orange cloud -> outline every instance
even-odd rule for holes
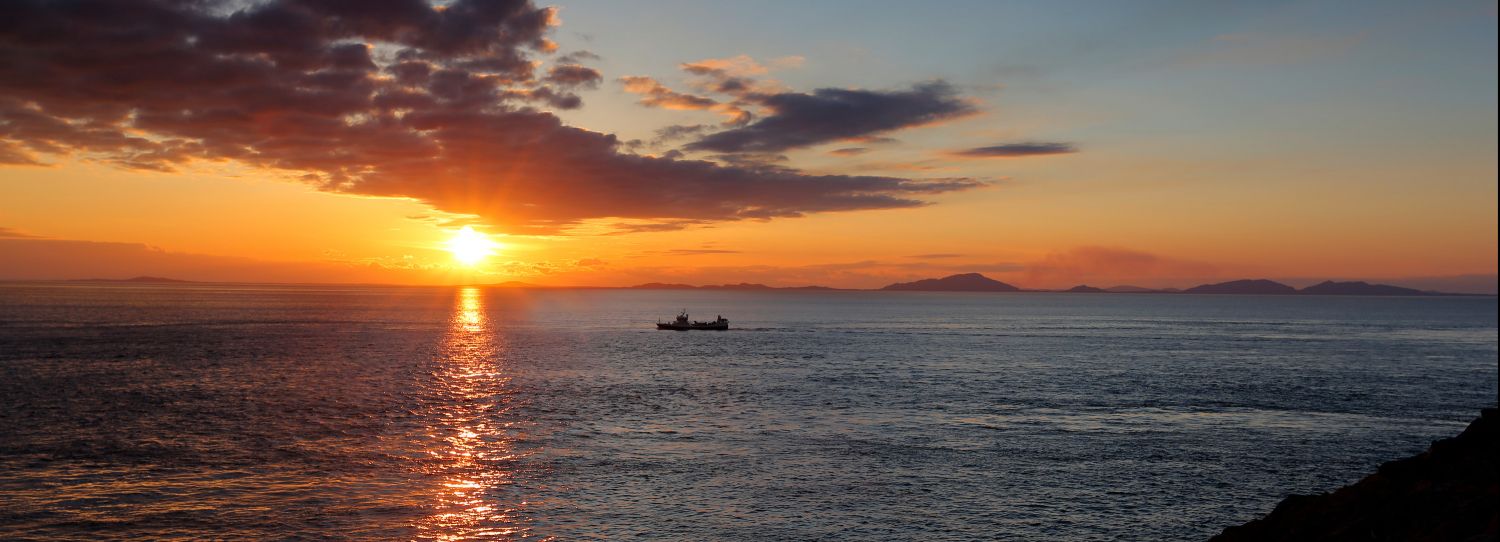
[[[1130,283],[1142,283],[1142,285],[1181,286],[1184,282],[1219,276],[1219,269],[1214,265],[1173,259],[1145,252],[1119,248],[1089,246],[1050,254],[1039,261],[1028,264],[1019,276],[1033,287],[1062,287],[1084,283],[1107,286]]]
[[[706,59],[680,64],[682,69],[691,73],[700,74],[717,73],[730,76],[742,76],[763,75],[774,69],[800,67],[805,61],[804,57],[794,55],[776,58],[769,61],[769,65],[759,63],[753,58],[744,54],[732,57],[716,59]]]

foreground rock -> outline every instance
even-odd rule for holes
[[[1381,465],[1377,472],[1351,486],[1316,496],[1291,496],[1281,502],[1269,516],[1240,526],[1229,528],[1210,542],[1319,540],[1324,541],[1382,540],[1423,541],[1487,541],[1500,539],[1500,411],[1485,408],[1482,415],[1457,437],[1437,441],[1423,454]]]

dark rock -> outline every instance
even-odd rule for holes
[[[1316,496],[1289,496],[1266,517],[1226,529],[1210,542],[1266,541],[1491,541],[1500,539],[1500,410],[1487,409],[1457,437],[1436,441],[1424,454],[1383,464],[1376,472],[1355,484]]]

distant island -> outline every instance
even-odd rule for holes
[[[814,285],[808,286],[786,287],[776,287],[755,283],[747,283],[697,286],[678,283],[667,283],[651,282],[628,287],[626,289],[686,290],[690,289],[715,290],[740,290],[749,291],[772,290],[826,290],[831,291],[840,289]]]
[[[1342,282],[1327,281],[1302,289],[1299,293],[1322,295],[1366,295],[1389,296],[1411,296],[1430,295],[1429,293],[1414,289],[1380,284],[1371,284],[1361,281]]]
[[[936,291],[959,292],[1018,292],[1023,290],[1012,285],[991,279],[978,273],[964,273],[945,277],[938,279],[925,279],[912,282],[891,284],[880,289],[884,291]]]
[[[1202,285],[1187,289],[1183,293],[1196,294],[1241,294],[1264,295],[1281,295],[1296,294],[1297,290],[1291,286],[1264,279],[1246,279],[1213,284]]]
[[[1081,285],[1062,291],[1065,293],[1111,293],[1107,290],[1086,285]]]
[[[966,273],[939,278],[892,284],[879,289],[890,291],[949,291],[994,292],[1048,291],[1068,293],[1168,294],[1267,295],[1335,295],[1402,296],[1458,295],[1424,291],[1396,286],[1355,281],[1340,282],[1326,281],[1300,290],[1289,285],[1265,279],[1245,279],[1197,286],[1183,290],[1172,288],[1155,289],[1126,285],[1103,288],[1086,285],[1080,285],[1064,290],[1026,290],[989,278],[977,273]]]
[[[1362,281],[1327,281],[1301,289],[1268,279],[1245,279],[1200,285],[1185,289],[1169,288],[1151,288],[1129,285],[1121,285],[1104,288],[1083,284],[1063,290],[1037,290],[1025,289],[975,273],[963,273],[948,276],[895,283],[876,289],[880,291],[970,292],[1038,292],[1112,294],[1203,294],[1226,295],[1335,295],[1358,296],[1412,296],[1465,295],[1426,291],[1384,284],[1373,284]],[[697,286],[679,283],[652,282],[626,287],[630,289],[767,291],[774,290],[817,290],[832,291],[844,289],[821,286],[779,287],[756,283],[746,283]]]
[[[1466,294],[1437,292],[1362,281],[1339,281],[1329,280],[1299,289],[1286,284],[1267,279],[1244,279],[1200,285],[1185,289],[1169,288],[1151,288],[1133,285],[1101,287],[1082,284],[1065,289],[1026,289],[976,273],[962,273],[943,277],[893,283],[873,291],[972,292],[1033,292],[1107,294],[1201,294],[1224,295],[1309,295],[1332,296],[1457,296],[1494,294]],[[630,286],[592,286],[542,285],[518,281],[471,285],[501,288],[528,289],[614,289],[755,291],[872,291],[867,289],[830,287],[819,285],[795,286],[774,286],[758,283],[737,283],[694,285],[681,283],[651,282]],[[194,283],[198,281],[154,276],[137,276],[123,279],[97,278],[66,280],[72,282],[169,284],[180,283]]]
[[[124,283],[189,283],[194,281],[152,276],[137,276],[132,278],[120,279],[92,278],[88,279],[73,279],[72,282],[101,282]]]
[[[1130,285],[1119,285],[1103,289],[1109,293],[1155,293],[1162,290]]]
[[[1292,294],[1311,295],[1352,295],[1375,296],[1407,296],[1452,295],[1381,284],[1372,284],[1361,281],[1351,281],[1345,282],[1327,281],[1299,290],[1285,284],[1263,279],[1255,280],[1240,280],[1214,284],[1203,285],[1188,289],[1183,293],[1270,295],[1288,295]]]

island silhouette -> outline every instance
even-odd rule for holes
[[[963,273],[936,279],[924,279],[912,282],[890,284],[880,289],[886,291],[954,291],[977,292],[1018,292],[1023,290],[1015,286],[986,277],[978,273]]]
[[[671,290],[774,291],[914,291],[937,292],[993,292],[997,293],[1030,292],[1112,294],[1201,294],[1224,295],[1309,295],[1332,296],[1457,296],[1494,294],[1469,294],[1428,291],[1386,284],[1371,283],[1363,281],[1341,281],[1327,280],[1301,289],[1269,279],[1243,279],[1199,285],[1184,289],[1170,288],[1150,288],[1132,285],[1118,285],[1104,288],[1082,284],[1066,289],[1027,289],[994,279],[979,273],[962,273],[941,277],[894,283],[876,289],[840,288],[818,285],[792,286],[774,286],[758,283],[747,283],[694,285],[682,283],[651,282],[625,287],[593,286],[542,285],[516,281],[472,285],[524,289],[620,289]],[[68,282],[133,283],[193,283],[197,281],[153,276],[137,276],[128,278],[105,278],[73,279]]]

